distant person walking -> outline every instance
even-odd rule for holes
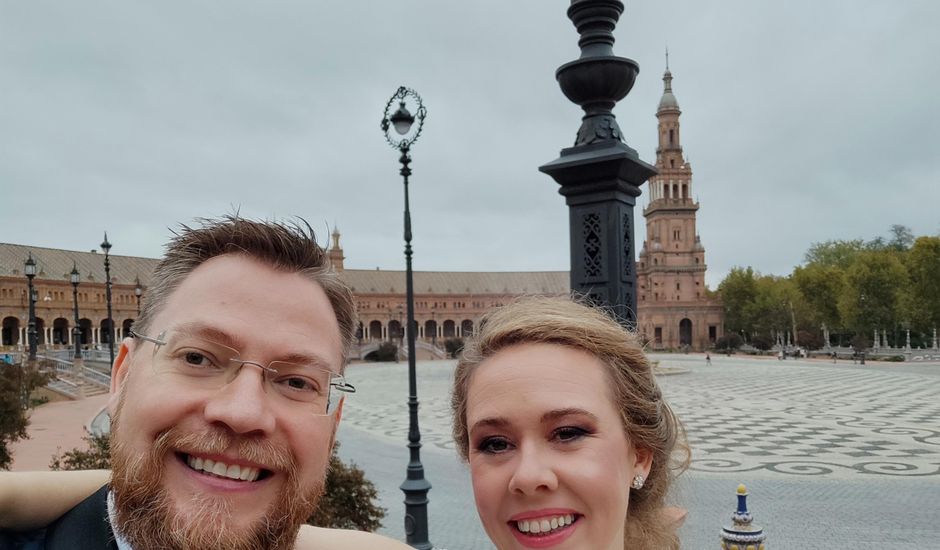
[[[706,366],[711,366],[711,358],[709,353],[707,351],[706,353]]]

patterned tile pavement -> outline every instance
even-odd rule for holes
[[[741,481],[748,485],[752,510],[769,535],[770,548],[833,548],[870,549],[892,547],[940,548],[940,386],[940,364],[870,364],[866,366],[805,361],[786,361],[716,356],[708,367],[701,355],[658,356],[664,366],[684,368],[688,373],[659,377],[664,393],[685,424],[692,452],[691,469],[681,477],[672,500],[690,511],[682,531],[683,547],[695,550],[717,547],[717,530],[728,521],[734,506],[734,489]],[[381,501],[389,510],[384,532],[402,539],[402,494],[397,488],[403,479],[407,460],[407,387],[406,364],[351,365],[348,376],[360,390],[347,404],[340,433],[341,455],[358,463],[379,486]],[[476,516],[466,467],[457,460],[450,437],[449,392],[453,362],[423,362],[418,365],[422,456],[428,478],[434,487],[429,495],[432,542],[450,550],[491,548]]]

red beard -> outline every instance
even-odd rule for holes
[[[161,433],[147,454],[137,454],[122,444],[120,414],[123,403],[123,395],[113,417],[111,451],[113,472],[111,486],[115,504],[116,520],[115,530],[135,548],[178,550],[191,549],[252,550],[261,548],[277,550],[292,548],[299,528],[312,513],[323,491],[323,478],[313,487],[306,491],[301,488],[296,462],[288,451],[275,445],[266,439],[241,437],[219,427],[209,427],[202,433],[188,432],[175,426]],[[199,501],[187,511],[178,510],[164,486],[166,456],[176,449],[208,454],[223,453],[235,454],[252,462],[266,465],[286,474],[285,493],[251,524],[233,524],[231,517],[231,502],[215,495],[194,496]]]

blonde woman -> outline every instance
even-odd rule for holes
[[[650,365],[635,336],[599,310],[566,298],[526,298],[494,311],[482,319],[480,333],[465,349],[456,369],[452,400],[454,437],[461,457],[469,463],[477,508],[485,530],[499,550],[539,548],[610,550],[658,550],[679,548],[675,514],[664,513],[665,498],[675,474],[687,462],[673,463],[673,451],[685,448],[682,429],[659,390]]]

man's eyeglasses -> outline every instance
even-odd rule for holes
[[[131,331],[132,336],[154,344],[153,365],[155,373],[180,375],[191,386],[213,389],[219,389],[234,380],[244,365],[251,365],[261,369],[264,376],[265,388],[292,404],[311,409],[314,414],[324,416],[333,414],[346,393],[355,393],[355,387],[345,381],[343,376],[313,364],[273,361],[266,365],[253,361],[241,359],[237,350],[204,337],[180,330],[166,330],[155,338]]]

